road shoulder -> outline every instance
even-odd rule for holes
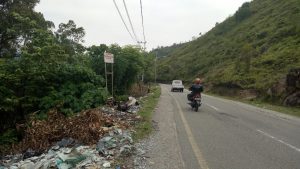
[[[184,168],[184,164],[181,156],[181,152],[180,147],[178,142],[176,126],[174,115],[174,107],[171,101],[172,101],[168,95],[168,90],[162,87],[162,91],[160,99],[157,107],[154,113],[153,117],[153,121],[155,132],[146,139],[137,144],[137,148],[146,150],[146,153],[142,156],[136,157],[135,160],[136,169],[144,168],[163,169],[180,169]]]

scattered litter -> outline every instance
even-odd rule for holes
[[[122,102],[118,104],[117,108],[119,111],[123,111],[124,112],[136,114],[139,111],[140,107],[140,106],[136,98],[132,97],[128,97],[128,101],[126,102]]]
[[[141,106],[132,106],[128,108],[127,112],[130,113],[134,113],[135,114],[139,111],[140,107]]]
[[[70,148],[68,147],[59,147],[56,145],[52,147],[46,152],[38,156],[27,158],[24,162],[20,157],[18,162],[15,158],[11,156],[10,159],[8,159],[1,161],[1,165],[4,165],[4,167],[29,169],[34,168],[56,168],[60,169],[81,168],[99,168],[100,165],[108,169],[114,161],[114,157],[127,156],[133,153],[133,144],[131,136],[128,131],[124,131],[121,129],[117,128],[112,131],[113,135],[111,136],[109,135],[104,137],[99,140],[96,146],[75,146]]]
[[[105,162],[103,165],[103,167],[107,168],[111,166],[111,163],[109,162]]]
[[[123,156],[127,156],[131,154],[132,150],[132,146],[128,145],[125,145],[121,147],[120,150],[120,154]]]
[[[56,143],[56,145],[58,145],[60,147],[65,147],[72,146],[77,144],[76,140],[75,140],[72,138],[63,138],[62,140]]]
[[[106,102],[106,105],[110,107],[112,107],[116,105],[116,103],[113,97],[109,97]]]
[[[32,118],[29,124],[31,126],[25,129],[24,138],[19,144],[13,146],[10,153],[15,155],[2,156],[0,160],[0,169],[15,169],[20,168],[25,169],[38,168],[42,169],[51,168],[65,169],[76,168],[88,168],[92,169],[105,168],[110,168],[114,163],[116,158],[130,155],[134,153],[133,140],[131,134],[130,128],[142,120],[142,116],[136,115],[140,108],[137,100],[133,97],[129,97],[126,103],[126,111],[118,111],[115,103],[113,99],[108,102],[108,107],[97,108],[84,111],[73,117],[66,117],[55,110],[51,110],[48,114],[48,120],[40,120]]]
[[[133,97],[128,97],[127,105],[128,107],[133,106],[137,104],[138,104],[136,99]]]

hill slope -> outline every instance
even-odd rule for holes
[[[300,59],[300,0],[255,0],[251,2],[244,3],[234,15],[226,19],[223,23],[217,24],[211,31],[194,41],[188,43],[182,47],[175,50],[171,53],[169,57],[162,59],[159,63],[159,79],[164,80],[179,79],[190,80],[197,76],[202,77],[211,89],[216,91],[219,88],[232,89],[240,92],[246,90],[251,90],[257,96],[272,98],[274,100],[286,100],[289,95],[299,92],[299,85],[300,81],[299,77]],[[293,82],[287,84],[286,79],[288,73]],[[288,85],[292,85],[287,89]]]
[[[158,58],[162,58],[167,57],[171,54],[171,52],[179,48],[184,46],[187,43],[180,43],[178,44],[174,43],[174,44],[170,46],[160,47],[157,48],[152,50],[153,51],[150,51],[151,54],[156,55],[157,55]]]

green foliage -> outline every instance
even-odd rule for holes
[[[68,115],[78,112],[85,109],[94,108],[99,106],[103,103],[104,103],[108,95],[107,91],[103,88],[97,88],[97,85],[90,83],[74,84],[76,83],[66,83],[57,91],[55,90],[51,91],[49,95],[42,98],[41,101],[40,105],[40,109],[46,111],[56,106],[58,110]]]
[[[137,113],[143,118],[143,121],[138,124],[135,128],[136,131],[133,136],[135,140],[142,139],[144,138],[151,133],[153,129],[152,122],[152,117],[154,109],[158,102],[159,98],[161,94],[161,88],[158,86],[152,86],[151,91],[153,91],[153,93],[149,94],[149,96],[143,99],[141,104],[143,105],[142,109]]]
[[[129,96],[130,95],[119,95],[115,97],[115,100],[118,101],[127,101]]]
[[[153,74],[151,68],[150,70],[151,64],[153,68],[154,59],[155,58],[146,53],[142,53],[140,48],[137,48],[133,46],[126,46],[122,48],[116,44],[109,46],[103,45],[97,46],[93,46],[87,49],[89,54],[92,58],[93,62],[92,63],[93,70],[100,75],[105,75],[105,65],[103,57],[104,51],[106,51],[114,54],[115,58],[114,68],[114,72],[115,76],[114,77],[115,93],[122,95],[126,93],[131,86],[135,83],[140,80],[139,77],[144,73],[148,80],[153,79]],[[110,72],[111,69],[111,65],[107,63],[107,68]]]
[[[0,2],[1,23],[0,26],[0,56],[1,60],[0,65],[0,110],[1,114],[0,125],[0,132],[12,127],[17,123],[24,121],[28,115],[34,112],[40,112],[41,118],[44,118],[43,114],[52,108],[56,108],[68,115],[85,109],[97,107],[105,102],[108,93],[104,87],[104,80],[102,76],[95,73],[92,68],[92,58],[87,55],[83,54],[85,49],[82,44],[85,33],[82,27],[77,28],[74,22],[70,21],[66,24],[60,24],[58,31],[55,33],[49,29],[54,25],[45,20],[41,14],[34,11],[34,6],[39,1],[35,0],[23,1],[24,0],[11,1],[5,1]]]
[[[247,2],[243,4],[236,13],[235,16],[237,22],[240,22],[251,16],[250,2]]]
[[[174,43],[173,45],[165,47],[158,47],[155,49],[154,49],[150,52],[151,54],[156,56],[156,54],[158,58],[168,57],[172,51],[173,51],[183,46],[184,46],[185,43],[182,43],[178,44]]]
[[[15,130],[11,129],[10,129],[6,131],[0,135],[0,145],[9,145],[13,143],[17,142],[17,134]]]
[[[83,53],[85,50],[84,46],[81,44],[80,43],[84,42],[83,37],[85,36],[85,32],[83,28],[81,27],[77,28],[76,24],[71,20],[69,20],[67,24],[61,23],[59,26],[59,28],[55,34],[57,39],[60,44],[65,50],[68,54],[72,55],[80,53]]]
[[[146,74],[148,80],[153,79],[150,67],[149,65],[153,65],[153,57],[148,57],[148,54],[142,52],[140,48],[129,46],[121,47],[115,44],[110,46],[103,45],[97,46],[93,46],[87,49],[83,45],[85,33],[84,29],[78,26],[71,20],[66,23],[61,23],[56,32],[52,32],[54,25],[52,22],[46,21],[41,13],[34,11],[35,6],[40,0],[4,0],[0,2],[0,112],[1,116],[0,123],[0,133],[8,129],[14,127],[16,123],[22,123],[26,122],[27,117],[34,112],[38,113],[37,118],[46,119],[46,112],[54,107],[68,116],[83,110],[96,107],[105,103],[106,99],[110,94],[105,87],[105,82],[104,78],[105,74],[103,58],[104,51],[112,52],[115,56],[114,73],[115,73],[114,80],[115,89],[114,93],[119,94],[125,94],[131,85],[139,81],[142,74]],[[2,136],[11,140],[12,134],[8,133]]]
[[[243,4],[235,14],[216,26],[210,31],[196,40],[192,41],[177,49],[172,50],[167,58],[163,58],[159,60],[158,76],[159,80],[164,80],[181,79],[187,81],[191,81],[194,77],[199,76],[205,79],[205,82],[213,86],[221,86],[234,87],[242,89],[257,89],[263,96],[267,92],[269,88],[285,77],[289,70],[293,68],[300,67],[300,22],[296,22],[300,19],[300,0],[275,1],[271,0],[255,0],[251,2]]]
[[[41,14],[34,11],[34,6],[40,1],[36,0],[13,0],[15,1],[7,0],[2,0],[0,3],[0,57],[10,58],[15,56],[19,54],[18,50],[21,46],[22,43],[26,43],[30,40],[35,29],[46,29],[51,26],[50,22],[46,21]]]

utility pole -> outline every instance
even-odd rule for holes
[[[155,62],[155,84],[157,84],[157,59],[158,51],[156,51]]]
[[[146,43],[148,42],[145,41],[143,42],[144,46],[144,52],[146,49]]]
[[[146,47],[146,43],[148,42],[144,41],[137,41],[138,44],[145,53]],[[143,48],[142,46],[143,43]]]

